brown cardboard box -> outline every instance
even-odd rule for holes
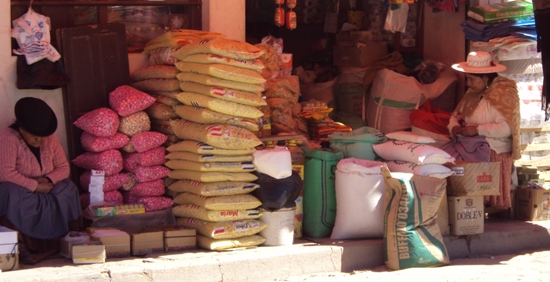
[[[72,258],[73,248],[74,246],[93,245],[102,245],[101,241],[91,241],[89,240],[85,242],[73,242],[67,241],[65,237],[61,238],[60,239],[60,243],[59,247],[60,251],[60,255],[66,258],[70,259]]]
[[[88,228],[91,238],[96,241],[101,241],[105,248],[107,258],[124,257],[128,257],[130,254],[130,236],[128,233],[112,228]],[[94,235],[95,230],[112,230],[116,232],[116,234],[112,236],[103,236],[99,237]]]
[[[337,66],[348,67],[366,67],[371,65],[379,60],[388,54],[387,45],[386,43],[377,42],[358,48],[354,46],[334,46],[333,55],[333,64]]]
[[[550,220],[550,192],[549,190],[525,188],[518,188],[515,193],[516,203],[515,210],[516,208],[516,218],[529,221]]]
[[[448,196],[472,196],[495,195],[500,195],[499,186],[500,164],[499,162],[472,162],[456,161],[456,164],[448,166],[456,173],[448,178],[447,192]]]
[[[18,232],[3,226],[0,226],[0,270],[3,271],[15,270],[19,269],[19,255],[17,241],[17,233]]]
[[[450,234],[455,236],[464,235],[481,234],[484,230],[484,205],[483,196],[466,196],[460,197],[452,196],[448,196],[449,220]]]
[[[152,253],[157,252],[164,252],[164,240],[162,231],[150,231],[148,232],[136,233],[131,235],[131,249],[132,255],[143,255]]]
[[[73,245],[71,254],[74,265],[75,264],[104,263],[106,256],[105,246],[100,244],[91,244],[89,245]]]
[[[449,220],[449,213],[447,195],[448,194],[444,193],[439,209],[437,213],[437,223],[440,228],[442,236],[446,236],[450,235]]]
[[[188,249],[192,249],[196,248],[196,230],[183,227],[179,226],[158,226],[146,227],[145,231],[163,231],[164,249],[165,252],[183,250]]]

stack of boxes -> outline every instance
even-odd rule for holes
[[[550,191],[544,184],[545,180],[541,173],[537,168],[525,166],[517,167],[518,187],[515,194],[516,204],[516,218],[529,221],[550,220]]]
[[[19,269],[19,253],[17,243],[17,232],[3,226],[0,226],[0,272],[4,271],[15,270]]]

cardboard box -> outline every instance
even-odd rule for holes
[[[516,203],[515,209],[516,211],[516,218],[531,221],[550,220],[550,191],[542,189],[518,188],[515,193]]]
[[[154,226],[146,227],[143,231],[159,231],[163,232],[164,244],[164,252],[174,251],[178,251],[188,249],[192,249],[196,248],[196,230],[187,228],[181,226],[169,225],[163,226]]]
[[[448,196],[449,220],[450,234],[455,236],[464,235],[481,234],[484,230],[484,220],[485,216],[484,211],[484,203],[483,196],[466,196],[460,197],[452,196]]]
[[[74,245],[72,247],[71,256],[74,264],[81,264],[100,263],[104,263],[106,258],[106,253],[105,246],[101,244],[91,243],[95,241],[91,241],[90,244]]]
[[[132,255],[138,256],[140,255],[144,255],[157,252],[164,252],[164,239],[162,231],[150,231],[148,232],[137,233],[131,235],[131,251]]]
[[[112,228],[87,228],[92,240],[99,241],[105,246],[106,256],[108,258],[122,257],[126,257],[130,256],[131,251],[130,242],[130,236],[128,233]],[[112,236],[95,236],[94,233],[95,230],[114,230],[116,233]]]
[[[110,206],[102,206],[92,207],[93,215],[100,217],[109,216],[113,216],[131,214],[140,214],[145,213],[145,209],[143,204],[126,204],[128,205]]]
[[[19,256],[17,236],[17,231],[15,231],[3,226],[0,226],[0,270],[3,271],[15,270],[19,269]]]
[[[387,45],[386,43],[372,43],[359,48],[352,46],[334,46],[333,55],[333,64],[337,66],[348,67],[366,67],[371,65],[379,60],[388,54]]]
[[[495,195],[499,195],[500,167],[500,162],[472,162],[456,161],[456,164],[448,166],[456,173],[448,178],[447,193],[448,196],[472,196]]]

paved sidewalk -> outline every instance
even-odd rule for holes
[[[143,258],[131,257],[123,259],[108,259],[105,264],[73,265],[69,260],[62,258],[49,259],[32,266],[22,266],[21,270],[0,273],[0,282],[15,281],[19,282],[30,281],[154,281],[266,281],[280,278],[331,272],[349,272],[379,267],[383,264],[382,240],[355,240],[337,241],[326,239],[313,241],[297,240],[293,246],[263,247],[233,251],[216,252],[201,250],[183,253],[166,253],[149,255]],[[472,257],[487,257],[535,249],[550,249],[550,221],[538,222],[527,222],[516,220],[486,220],[484,234],[468,236],[446,236],[445,243],[452,260]]]

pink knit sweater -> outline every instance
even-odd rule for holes
[[[0,132],[0,139],[3,143],[0,147],[0,182],[11,182],[26,188],[33,192],[37,188],[38,182],[30,177],[47,177],[51,179],[54,184],[69,177],[70,168],[64,152],[55,134],[45,137],[40,149],[41,166],[25,142],[20,133],[10,128],[6,128]]]

